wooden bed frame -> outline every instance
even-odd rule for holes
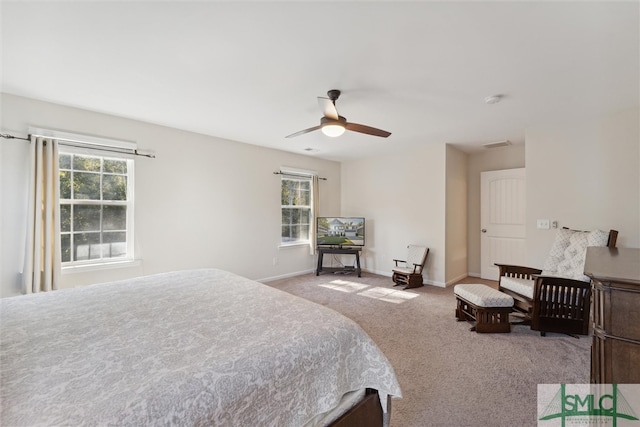
[[[378,392],[372,389],[366,389],[365,397],[357,404],[352,408],[336,420],[329,426],[333,427],[383,427],[383,413]]]

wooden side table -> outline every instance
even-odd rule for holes
[[[326,271],[330,271],[334,272],[339,271],[345,271],[343,272],[351,271],[344,268],[333,268],[323,267],[323,260],[324,254],[355,255],[356,263],[356,267],[355,271],[358,277],[361,277],[361,269],[359,255],[361,248],[318,248],[318,260],[316,272],[317,277],[321,272]]]

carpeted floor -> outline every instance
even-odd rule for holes
[[[393,399],[391,427],[456,426],[537,426],[537,384],[588,383],[590,366],[590,337],[577,338],[559,334],[548,334],[544,337],[522,325],[513,326],[510,334],[480,334],[469,331],[470,323],[455,321],[455,299],[452,286],[445,288],[429,286],[403,291],[387,277],[364,273],[360,279],[356,275],[310,274],[266,283],[271,286],[329,307],[356,321],[374,340],[392,363],[403,391],[403,399]],[[497,283],[468,277],[459,283],[484,283],[496,287]]]

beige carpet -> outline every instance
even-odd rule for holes
[[[361,277],[326,273],[317,277],[313,274],[266,283],[271,286],[329,307],[356,321],[376,342],[394,366],[403,392],[403,398],[393,400],[391,427],[454,426],[537,426],[537,384],[588,383],[590,367],[590,337],[575,338],[559,334],[548,334],[544,338],[524,325],[513,326],[511,334],[480,334],[469,331],[470,323],[455,321],[455,299],[452,286],[446,289],[430,286],[404,291],[394,285],[389,277],[363,273]],[[486,283],[495,287],[497,283],[468,277],[460,283]]]

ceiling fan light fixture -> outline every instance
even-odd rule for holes
[[[346,129],[345,128],[341,123],[337,122],[332,122],[334,123],[328,123],[323,125],[321,129],[323,133],[327,136],[332,137],[336,137],[340,136],[344,133]]]
[[[324,114],[320,119],[320,124],[286,136],[286,138],[290,138],[305,134],[313,131],[320,130],[327,136],[332,137],[339,137],[347,130],[359,133],[381,137],[387,137],[392,134],[386,131],[368,126],[347,121],[345,117],[339,115],[335,105],[335,103],[340,94],[340,90],[330,90],[328,93],[329,98],[318,97],[318,103]]]

